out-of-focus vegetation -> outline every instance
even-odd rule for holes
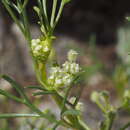
[[[117,54],[117,58],[111,59],[104,51],[105,48],[100,48],[96,45],[94,35],[92,38],[89,45],[81,44],[75,42],[77,41],[70,40],[70,41],[63,38],[62,43],[55,45],[55,49],[56,49],[58,53],[57,57],[60,59],[61,57],[61,64],[63,61],[64,55],[68,49],[73,49],[80,53],[80,57],[78,60],[82,65],[84,73],[77,78],[75,83],[79,86],[72,91],[72,96],[76,96],[76,91],[78,91],[79,96],[84,102],[88,106],[84,108],[84,120],[87,122],[92,122],[93,124],[90,123],[90,127],[92,127],[92,130],[97,130],[97,126],[100,127],[100,130],[111,130],[111,129],[115,130],[117,129],[124,130],[128,128],[130,124],[130,116],[128,115],[130,112],[130,90],[129,86],[130,70],[130,57],[129,53],[130,51],[130,47],[129,43],[130,41],[130,37],[129,39],[130,33],[129,24],[125,27],[118,30],[118,42],[116,54]],[[53,126],[44,119],[39,119],[36,117],[32,118],[14,119],[10,118],[1,120],[1,124],[0,129],[3,130],[11,130],[15,129],[22,130],[31,129],[46,130]],[[53,102],[45,95],[36,97],[32,96],[33,91],[27,89],[28,95],[33,103],[37,105],[41,110],[44,109],[47,114],[53,117],[57,119],[60,114],[59,110]],[[0,102],[1,104],[0,113],[30,113],[32,112],[28,108],[5,97],[0,96]],[[0,80],[0,86],[5,86],[4,91],[6,87],[8,92],[12,93],[20,98],[20,94],[17,93],[17,89],[14,87],[16,90],[10,88],[10,85],[4,80]],[[96,108],[97,113],[99,112],[98,118],[96,115],[92,115],[93,111],[92,106],[93,108],[93,103],[89,100],[90,96],[93,102],[97,104],[100,109]],[[65,115],[79,116],[79,111],[73,110],[65,111]],[[80,87],[83,87],[83,93],[84,94],[80,95]],[[7,96],[11,98],[8,93],[0,92],[0,93]],[[64,45],[64,41],[67,41],[69,43],[66,45]],[[59,38],[56,42],[61,42]],[[45,94],[50,94],[48,90]],[[119,118],[115,120],[117,114]],[[22,84],[31,85],[28,83],[24,83]],[[47,108],[53,108],[51,111]],[[89,114],[87,113],[88,109],[90,112]],[[95,119],[95,123],[91,121]],[[101,122],[99,126],[98,126],[98,122]],[[60,56],[62,51],[63,56]],[[11,97],[16,100],[16,97]],[[104,116],[100,113],[102,111]],[[110,93],[106,92],[106,89]],[[129,113],[126,116],[125,113]],[[59,45],[62,44],[63,42],[63,46]],[[61,127],[60,129],[65,129]],[[38,9],[36,9],[38,13]],[[52,61],[49,62],[52,63]],[[100,120],[97,119],[100,118]],[[44,34],[44,29],[43,32]],[[85,128],[88,129],[90,128]]]

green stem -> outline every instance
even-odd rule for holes
[[[61,115],[65,110],[65,104],[66,104],[69,93],[72,87],[70,86],[68,86],[68,88],[66,90],[65,96],[63,97],[65,97],[62,102],[62,104]]]
[[[51,115],[43,113],[42,111],[33,104],[31,102],[26,95],[25,99],[25,103],[24,104],[30,108],[33,112],[35,112],[41,116],[47,119],[51,122],[56,122],[58,121],[54,119]]]
[[[115,118],[115,112],[111,111],[109,112],[108,112],[106,116],[107,116],[106,118],[105,125],[106,123],[106,127],[105,130],[111,130],[112,128],[113,123]]]
[[[89,129],[88,128],[85,124],[84,126],[83,123],[81,124],[77,117],[77,116],[72,115],[68,115],[66,116],[69,121],[69,123],[70,121],[72,126],[69,127],[71,128],[75,128],[77,130],[91,130]],[[63,99],[56,95],[54,95],[52,96],[55,101],[59,107],[61,110],[62,108],[62,103]],[[65,110],[69,109],[65,106],[64,110]],[[68,124],[67,123],[67,125],[68,125]]]
[[[106,114],[106,110],[105,109],[99,101],[96,102],[96,103],[98,106],[102,111],[102,112]]]
[[[81,120],[79,120],[80,124],[86,129],[84,130],[92,130]]]
[[[12,113],[8,113],[6,114],[0,114],[0,119],[11,118],[20,118],[33,117],[43,117],[41,115],[35,114],[22,114]]]
[[[40,10],[40,14],[38,14],[40,21],[40,25],[42,29],[43,34],[46,36],[47,36],[47,32],[48,32],[46,25],[46,23],[44,21],[45,17],[44,10],[43,9],[41,0],[38,0],[38,5]],[[46,20],[45,19],[45,21],[46,21]]]
[[[84,87],[80,88],[80,90],[78,91],[78,94],[77,94],[76,99],[73,105],[74,105],[74,107],[76,107],[76,105],[77,105],[80,99],[83,90],[83,91]],[[80,86],[81,87],[81,86]]]
[[[22,13],[24,22],[25,29],[26,35],[26,39],[29,41],[31,41],[31,35],[29,27],[29,24],[26,12],[26,9],[24,8]],[[29,43],[31,49],[31,42],[29,42],[30,44]]]
[[[46,21],[48,24],[48,18],[46,5],[46,0],[42,0],[43,4],[43,8]]]
[[[25,37],[25,31],[21,24],[17,18],[14,14],[10,7],[9,8],[9,4],[8,6],[7,3],[3,0],[2,1],[5,7],[9,13],[12,18],[18,26],[19,27],[21,31],[24,35]]]
[[[51,23],[50,24],[53,29],[54,24],[54,20],[56,11],[57,4],[57,0],[53,0],[53,5],[51,18]]]
[[[27,5],[29,0],[24,0],[23,6],[21,7],[25,8],[26,4]]]
[[[55,27],[57,24],[61,16],[64,6],[65,5],[64,0],[62,0],[61,3],[59,10],[54,23],[53,29],[54,31]]]

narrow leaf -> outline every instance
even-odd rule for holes
[[[26,86],[28,87],[24,87],[26,88],[38,90],[42,90],[45,91],[47,90],[42,87],[38,86]]]
[[[38,15],[39,17],[40,15],[40,9],[36,6],[33,7],[33,8]]]
[[[68,115],[77,115],[75,116],[81,115],[81,112],[78,110],[72,109],[70,109],[66,111],[63,113],[63,116]]]
[[[5,91],[0,89],[0,94],[14,100],[18,102],[24,103],[24,101],[17,97]]]
[[[17,118],[15,117],[19,118],[17,117],[21,118],[32,117],[42,117],[40,115],[36,114],[20,114],[12,113],[8,113],[6,114],[0,114],[0,119],[11,118]]]
[[[12,87],[16,89],[16,90],[21,96],[25,97],[24,90],[24,88],[12,79],[8,76],[6,75],[2,75],[1,77],[5,80],[10,83]]]
[[[33,94],[34,96],[43,95],[56,94],[53,92],[49,91],[46,91],[42,92],[37,92]]]

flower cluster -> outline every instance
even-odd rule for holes
[[[66,61],[63,65],[62,63],[62,67],[56,66],[57,67],[52,67],[50,73],[51,71],[51,73],[48,79],[48,84],[53,87],[53,89],[61,88],[61,87],[65,86],[69,86],[73,81],[76,75],[80,72],[81,68],[80,69],[79,64],[75,63],[77,56],[77,52],[76,52],[72,50],[70,50],[68,54],[68,61]]]
[[[39,61],[44,62],[47,60],[51,50],[51,41],[47,39],[42,40],[40,39],[33,39],[31,42],[31,47],[34,58]]]

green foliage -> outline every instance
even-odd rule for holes
[[[0,119],[17,118],[30,118],[34,117],[36,119],[45,119],[54,126],[49,126],[49,123],[45,124],[39,125],[39,130],[48,129],[52,130],[56,130],[60,126],[64,127],[68,129],[70,128],[76,130],[91,130],[86,123],[84,123],[81,112],[83,111],[83,105],[80,101],[79,103],[80,95],[79,91],[74,98],[70,98],[71,93],[71,89],[75,89],[73,86],[77,84],[81,81],[83,77],[89,77],[103,67],[99,62],[95,65],[87,67],[83,67],[83,69],[76,63],[77,53],[72,49],[68,54],[68,59],[61,67],[58,63],[51,67],[49,75],[46,70],[46,66],[48,62],[48,59],[53,49],[52,43],[55,38],[53,35],[56,26],[62,14],[63,9],[66,4],[72,0],[61,0],[59,9],[57,0],[53,0],[51,13],[50,18],[47,11],[47,5],[46,0],[37,0],[37,6],[33,7],[34,11],[35,11],[39,18],[39,27],[42,33],[37,39],[32,39],[29,26],[28,18],[26,12],[26,8],[29,0],[18,0],[14,3],[10,0],[1,0],[0,2],[2,3],[14,21],[20,29],[28,43],[30,50],[37,79],[40,85],[38,86],[30,86],[24,87],[22,86],[7,75],[1,75],[0,77],[10,83],[13,89],[15,89],[19,97],[5,90],[0,89],[0,94],[8,98],[23,104],[30,109],[32,113],[0,113]],[[104,119],[100,124],[99,129],[102,130],[112,130],[113,124],[116,117],[120,109],[130,110],[130,89],[126,90],[123,88],[123,92],[121,88],[119,91],[122,92],[122,96],[123,102],[121,102],[119,106],[113,106],[110,101],[109,93],[105,91],[99,92],[94,91],[91,96],[91,100],[96,103],[103,113]],[[33,103],[32,103],[30,99],[27,95],[27,89],[32,89],[36,92],[33,92],[32,96],[45,95],[49,95],[53,98],[60,110],[60,118],[57,118],[49,109],[42,111]],[[117,87],[123,87],[128,83],[128,76],[124,70],[124,69],[119,67],[116,71],[114,77],[114,81]],[[130,126],[130,123],[128,122],[119,130],[124,130]],[[21,18],[19,20],[17,16],[14,11],[15,9]],[[93,58],[95,61],[95,52],[93,52]],[[31,126],[33,123],[27,122]],[[95,49],[95,45],[93,45],[93,49]],[[9,128],[7,127],[5,122],[5,127]],[[79,89],[82,91],[82,88]]]

